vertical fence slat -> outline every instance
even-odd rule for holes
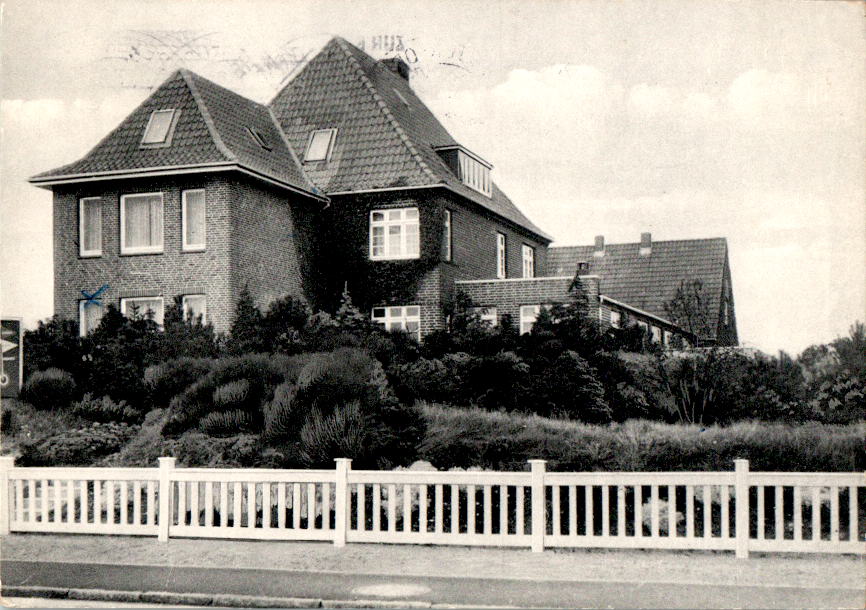
[[[677,513],[676,506],[676,489],[674,485],[667,485],[667,528],[669,537],[676,537],[676,517]]]
[[[702,491],[703,513],[703,537],[708,538],[712,537],[712,505],[711,486],[707,485],[704,485]]]
[[[765,510],[766,506],[765,501],[765,486],[759,485],[757,488],[757,514],[756,518],[757,528],[757,538],[762,541],[765,537]]]
[[[106,487],[105,491],[106,499],[106,510],[107,516],[106,523],[110,524],[114,524],[115,520],[114,521],[115,511],[114,509],[115,505],[115,495],[114,490],[115,486],[113,481],[106,481]]]
[[[381,488],[380,484],[376,483],[373,486],[373,501],[372,505],[373,515],[373,520],[372,527],[375,532],[381,531]]]
[[[301,509],[301,483],[292,483],[292,526],[294,530],[300,529]]]
[[[419,533],[428,533],[428,484],[423,484],[419,486]]]
[[[403,490],[403,496],[402,517],[403,521],[402,526],[402,531],[407,533],[412,531],[412,509],[413,489],[411,484],[404,484],[402,488]]]
[[[220,528],[228,528],[228,519],[229,515],[228,504],[228,481],[221,481],[219,490],[220,508],[219,507],[220,515]]]
[[[366,531],[366,495],[365,493],[366,485],[360,482],[357,486],[357,529],[360,531]]]
[[[238,481],[233,482],[232,497],[232,523],[233,529],[239,529],[242,524],[242,508],[243,492],[242,483]]]
[[[694,490],[694,485],[686,485],[685,493],[686,511],[686,537],[690,539],[695,537]]]
[[[729,525],[730,519],[729,512],[730,494],[728,485],[722,485],[721,488],[720,500],[721,504],[721,526],[720,531],[722,539],[726,539],[730,537],[730,529]]]
[[[499,485],[499,500],[500,504],[499,509],[499,521],[500,535],[504,536],[508,534],[508,486],[504,485]]]
[[[610,534],[610,521],[609,517],[610,513],[609,486],[606,484],[602,486],[602,507],[601,522],[602,530],[601,535],[607,538]]]
[[[655,484],[650,485],[651,497],[651,514],[650,535],[653,537],[658,537],[660,533],[660,522],[659,499],[659,486]]]
[[[552,485],[552,503],[551,507],[552,511],[552,535],[561,535],[560,503],[561,500],[560,495],[560,485]]]
[[[331,508],[330,503],[331,485],[327,482],[321,483],[322,497],[321,509],[322,519],[322,530],[330,530],[330,514]],[[264,497],[264,491],[263,493],[263,499]]]
[[[102,511],[102,481],[94,481],[94,523],[97,524],[102,524],[102,519],[101,515]],[[47,507],[43,506],[43,522],[47,516],[44,510]]]
[[[850,486],[849,488],[849,541],[859,541],[858,509],[858,487],[854,486]]]
[[[836,486],[830,486],[830,533],[832,542],[839,542],[839,488]]]
[[[812,540],[816,541],[821,539],[821,531],[820,520],[821,512],[820,491],[820,487],[814,486],[812,489],[811,499],[812,497]]]
[[[120,520],[123,525],[128,525],[128,491],[129,481],[120,481],[121,488],[120,503]]]
[[[576,490],[576,485],[570,485],[567,487],[568,491],[569,536],[577,536],[577,513]]]
[[[435,491],[434,507],[435,533],[438,534],[442,534],[443,530],[444,509],[443,506],[443,488],[442,484],[435,484]]]
[[[802,541],[802,489],[799,485],[795,485],[793,489],[793,517],[794,539],[796,541]]]
[[[311,530],[315,528],[316,502],[316,483],[307,483],[307,493],[306,497],[307,505],[307,529]]]
[[[779,541],[784,540],[784,517],[783,513],[784,505],[784,500],[783,496],[784,488],[782,485],[776,485],[774,489],[775,490],[774,507],[774,538]]]
[[[19,521],[24,521],[24,500],[23,487],[24,489],[23,481],[19,479],[15,481],[15,493],[16,511],[14,520]]]
[[[485,485],[483,493],[483,531],[484,535],[492,535],[492,489],[490,485]]]
[[[58,523],[62,521],[61,517],[62,513],[62,499],[61,495],[62,491],[61,484],[61,480],[55,479],[53,483],[54,501],[53,522]]]
[[[152,480],[146,481],[146,501],[147,521],[147,525],[152,526],[156,525],[156,515],[157,511],[156,504],[156,495],[155,488],[156,482]]]
[[[137,480],[133,482],[133,492],[134,496],[133,501],[133,522],[137,525],[141,525],[142,517],[142,500],[141,496],[142,492],[141,481]],[[84,506],[86,499],[86,495],[82,497],[80,503]],[[86,508],[82,508],[82,514],[86,514]]]
[[[201,525],[200,518],[200,483],[197,481],[191,483],[190,490],[191,495],[190,500],[191,525],[198,527]]]
[[[178,525],[183,526],[187,524],[186,518],[187,508],[186,495],[187,497],[187,483],[184,481],[177,481],[178,507]]]
[[[41,482],[40,506],[41,508],[41,521],[46,524],[49,520],[49,481],[44,479]]]
[[[467,485],[467,533],[473,536],[476,532],[476,520],[475,516],[476,510],[476,489],[474,485]]]
[[[36,508],[36,487],[34,478],[27,481],[28,495],[28,521],[32,523],[37,521]],[[87,522],[86,516],[83,522]]]
[[[246,486],[247,496],[246,498],[247,502],[247,527],[253,530],[256,526],[257,514],[257,483],[253,482],[247,482]]]
[[[205,481],[205,527],[213,527],[214,499],[214,495],[213,491],[214,483],[210,481]]]
[[[277,486],[277,527],[280,529],[286,529],[286,482],[280,482]]]
[[[633,516],[634,526],[634,535],[637,537],[643,537],[642,520],[642,485],[635,485],[633,488],[633,498],[634,512]]]
[[[450,485],[450,532],[453,534],[459,533],[459,485]]]
[[[525,535],[525,491],[523,485],[517,485],[516,508],[516,532],[521,535]]]
[[[396,532],[396,505],[397,501],[396,494],[396,484],[389,484],[387,487],[387,510],[388,532]]]
[[[271,527],[271,483],[265,482],[262,486],[262,527],[266,529]],[[210,525],[208,517],[210,513],[210,509],[206,507],[206,525]],[[207,492],[211,486],[207,483],[206,492]],[[206,505],[210,507],[210,502],[206,500]]]
[[[626,517],[625,500],[626,496],[625,491],[625,486],[621,485],[617,485],[617,536],[621,537],[625,536],[626,525]]]
[[[593,485],[587,485],[584,487],[585,493],[584,510],[585,532],[587,536],[594,536],[593,500]]]

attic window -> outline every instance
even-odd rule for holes
[[[273,149],[272,148],[263,135],[256,129],[248,127],[246,129],[254,141],[262,148],[269,151]]]
[[[152,112],[145,130],[141,143],[143,145],[166,145],[170,144],[173,127],[176,122],[175,118],[178,113],[172,108],[167,110],[158,110]]]
[[[305,162],[323,161],[327,161],[331,155],[337,129],[322,129],[314,131],[311,135],[308,143],[304,159]]]
[[[442,146],[435,149],[451,169],[466,186],[489,197],[492,196],[492,182],[490,176],[491,165],[476,155],[459,145]]]

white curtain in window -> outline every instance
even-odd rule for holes
[[[125,246],[129,248],[156,246],[162,245],[162,197],[158,195],[143,195],[125,197]]]
[[[189,191],[185,193],[185,221],[186,225],[185,246],[197,246],[201,247],[205,245],[205,191]]]

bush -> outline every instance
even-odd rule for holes
[[[841,426],[815,424],[799,425],[754,422],[740,423],[727,427],[665,424],[638,420],[601,426],[530,416],[426,405],[422,407],[428,430],[419,449],[419,458],[428,460],[439,468],[475,466],[494,469],[523,470],[528,459],[547,459],[549,470],[585,471],[730,471],[736,458],[750,459],[752,470],[813,472],[862,471],[866,466],[866,450],[862,442],[866,425],[860,424]]]
[[[77,396],[77,386],[71,375],[65,371],[55,368],[50,368],[43,371],[36,371],[25,383],[21,392],[21,398],[38,409],[46,410],[62,408],[66,408]]]
[[[55,316],[50,319],[43,321],[39,321],[38,326],[35,330],[29,330],[24,332],[24,343],[26,347],[26,356],[24,360],[24,378],[28,379],[39,370],[62,367],[70,372],[79,383],[87,376],[88,362],[84,357],[85,352],[83,348],[77,322],[70,320],[65,320]]]
[[[368,441],[368,430],[358,402],[353,402],[326,415],[316,410],[307,419],[300,431],[301,458],[308,467],[319,468],[332,468],[334,456],[351,458],[360,462],[369,462],[377,456],[370,456],[371,445]]]
[[[166,409],[154,409],[146,414],[143,423],[133,438],[116,452],[98,461],[96,465],[111,467],[155,467],[158,463],[157,458],[164,456],[171,456],[175,454],[176,439],[166,439],[161,434],[161,430],[166,413]]]
[[[13,409],[6,405],[2,405],[0,408],[0,430],[5,435],[14,434],[17,430],[17,422],[15,418]]]
[[[95,423],[89,426],[65,431],[40,440],[21,443],[20,448],[21,453],[19,461],[22,466],[82,466],[91,465],[98,459],[116,452],[131,438],[135,435],[137,428],[123,423]]]
[[[166,408],[173,397],[177,395],[212,369],[215,361],[211,359],[201,358],[191,358],[183,357],[147,367],[144,373],[144,378],[149,404],[152,408]]]
[[[199,425],[200,429],[207,434],[213,436],[229,436],[238,434],[244,432],[251,432],[253,428],[253,419],[250,413],[236,409],[235,410],[212,412],[203,417]]]
[[[258,436],[251,434],[239,434],[222,438],[214,438],[198,431],[189,431],[181,436],[174,444],[173,448],[174,454],[180,466],[191,467],[257,468],[275,467],[274,463],[268,458],[273,454],[265,451]]]
[[[295,384],[286,382],[275,387],[273,399],[264,405],[264,439],[270,442],[276,442],[296,439],[303,424],[304,414],[296,400],[298,390]]]
[[[125,403],[125,401],[115,402],[108,396],[96,399],[88,392],[80,401],[73,403],[72,410],[73,414],[90,421],[103,423],[116,422],[134,423],[140,420],[140,413]]]

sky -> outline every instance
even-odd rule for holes
[[[0,316],[22,317],[29,328],[53,313],[51,193],[27,184],[27,177],[81,157],[181,65],[257,101],[268,102],[309,54],[338,34],[378,58],[400,54],[412,67],[412,86],[460,143],[494,164],[493,178],[526,214],[561,245],[589,244],[600,234],[610,243],[639,241],[640,232],[651,232],[654,240],[726,237],[728,242],[740,343],[772,354],[781,349],[793,354],[845,334],[866,313],[866,2],[754,1],[720,2],[553,0],[292,2],[70,1],[3,1],[0,26]]]

